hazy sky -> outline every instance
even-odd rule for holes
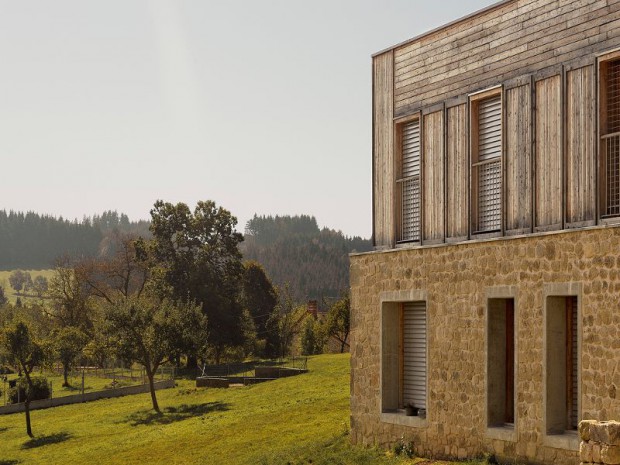
[[[238,217],[240,231],[253,214],[312,214],[320,225],[342,230],[347,235],[371,236],[371,54],[495,2],[491,0],[397,0],[256,0],[234,1],[185,0],[0,0],[0,209],[29,210],[77,219],[110,209],[129,214],[131,219],[147,218],[155,199],[193,204],[198,200],[211,198]]]

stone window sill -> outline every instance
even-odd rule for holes
[[[489,426],[486,430],[485,435],[487,438],[513,442],[516,442],[516,432],[514,426]]]
[[[550,447],[560,449],[579,451],[579,439],[578,435],[576,431],[565,431],[564,433],[558,434],[553,434],[547,433],[544,437],[544,445]]]
[[[423,419],[417,416],[406,416],[404,412],[394,411],[389,412],[382,412],[380,418],[381,422],[405,426],[412,427],[423,428],[427,428],[427,418]]]

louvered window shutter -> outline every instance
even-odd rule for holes
[[[602,145],[605,151],[606,201],[604,215],[611,216],[615,216],[620,215],[620,60],[615,60],[607,63],[605,92],[606,100],[606,130],[602,137]]]
[[[501,97],[499,96],[480,101],[478,108],[478,217],[477,232],[491,231],[500,229],[501,223],[501,168],[502,138]]]
[[[420,239],[420,128],[419,119],[403,125],[402,146],[402,176],[399,181],[401,196],[401,228],[400,241],[416,241]]]
[[[405,405],[412,404],[416,407],[421,408],[426,408],[426,372],[427,368],[426,359],[426,306],[425,302],[413,302],[404,304],[403,313],[403,401]]]

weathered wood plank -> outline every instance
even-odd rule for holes
[[[472,43],[463,42],[462,46],[446,44],[435,46],[441,52],[437,55],[430,40],[423,46],[428,47],[423,55],[416,55],[415,50],[408,50],[409,69],[404,65],[405,61],[398,62],[395,78],[395,114],[403,114],[403,109],[418,106],[425,106],[499,82],[509,75],[513,77],[519,74],[532,73],[542,67],[557,64],[616,46],[620,37],[620,2],[607,2],[603,0],[586,0],[573,2],[562,2],[560,6],[555,2],[532,3],[540,13],[523,20],[524,15],[532,11],[515,9],[521,16],[517,15],[496,32],[489,35],[488,42],[484,42],[483,35],[477,35]],[[497,23],[487,19],[477,18],[488,28],[497,28]],[[396,50],[396,60],[401,59],[400,55],[408,46]],[[525,24],[520,30],[515,24]],[[550,8],[548,4],[553,4],[556,8]],[[509,30],[506,36],[500,35]],[[497,14],[498,10],[490,12]]]
[[[391,52],[377,57],[373,60],[373,196],[373,215],[374,219],[373,232],[376,247],[393,246],[395,226],[394,217],[395,209],[394,202],[395,198],[393,138],[393,55]]]
[[[566,78],[567,109],[566,114],[566,175],[567,189],[566,221],[570,224],[588,221],[593,223],[596,219],[596,187],[595,166],[596,162],[595,151],[596,144],[595,137],[596,132],[595,127],[596,116],[595,112],[596,92],[594,66],[586,66],[568,72]]]
[[[562,221],[562,118],[561,95],[561,76],[557,75],[536,82],[536,153],[535,160],[536,170],[535,227],[550,228],[561,227]]]
[[[483,67],[475,76],[471,76],[462,81],[434,89],[427,94],[425,92],[425,98],[420,100],[408,99],[396,102],[394,111],[396,116],[407,114],[423,106],[427,106],[466,92],[471,92],[494,85],[504,80],[509,80],[524,74],[531,74],[551,63],[559,64],[564,61],[568,62],[583,58],[591,58],[597,53],[619,47],[620,39],[620,19],[614,21],[613,31],[598,34],[591,40],[592,44],[582,49],[564,55],[560,61],[555,60],[556,50],[551,50],[531,58],[537,60],[520,63],[507,63],[501,62]]]
[[[457,238],[468,237],[468,214],[469,210],[467,201],[468,197],[469,175],[467,119],[467,105],[463,104],[447,109],[447,194],[447,238]]]
[[[422,197],[423,205],[423,242],[435,242],[444,240],[444,210],[445,206],[444,191],[445,182],[444,163],[444,145],[443,140],[444,132],[443,111],[437,111],[423,116],[423,193]]]
[[[505,190],[506,202],[506,230],[526,230],[531,228],[532,204],[532,194],[531,143],[532,139],[531,128],[532,107],[531,102],[531,85],[523,85],[506,90],[506,124],[505,128],[506,146],[505,158],[506,168],[506,186]]]

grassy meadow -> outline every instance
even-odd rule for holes
[[[17,295],[12,287],[10,286],[9,277],[14,270],[8,271],[0,271],[0,287],[4,288],[5,295],[13,305],[16,301],[17,297],[21,298],[22,302],[30,302],[28,301],[38,302],[41,300],[35,295]],[[53,269],[48,269],[44,270],[22,270],[30,273],[33,280],[40,275],[46,277],[49,281],[53,275],[54,271]]]
[[[150,408],[149,394],[123,397],[32,412],[34,440],[30,440],[25,433],[24,414],[0,415],[0,464],[98,463],[103,464],[292,464],[385,464],[446,463],[402,458],[381,450],[350,446],[348,437],[349,399],[349,354],[313,356],[308,363],[310,373],[251,386],[222,389],[196,389],[193,380],[179,380],[177,388],[158,391],[158,400],[165,414],[157,416]]]

